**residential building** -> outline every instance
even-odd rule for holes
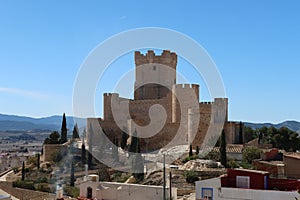
[[[284,168],[285,172],[285,176],[289,178],[295,178],[300,179],[300,172],[299,168],[300,164],[300,153],[287,153],[283,155]]]
[[[300,180],[284,179],[277,179],[269,177],[269,172],[253,170],[241,169],[228,169],[227,174],[217,178],[210,179],[198,181],[196,183],[196,200],[220,200],[225,199],[246,200],[260,200],[262,199],[267,200],[300,199],[300,195],[298,191],[300,188]]]
[[[85,179],[79,184],[80,190],[80,195],[79,200],[86,199],[94,199],[117,200],[144,200],[163,199],[163,187],[159,186],[144,185],[134,184],[121,183],[111,182],[99,182],[99,177],[96,175],[89,175],[83,178]],[[172,188],[172,199],[175,200],[177,199],[177,188]],[[169,188],[166,188],[166,194],[169,198]]]

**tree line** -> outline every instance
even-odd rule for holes
[[[271,144],[276,148],[283,149],[286,151],[295,151],[300,149],[300,138],[298,133],[289,129],[286,127],[282,127],[278,129],[274,127],[273,126],[269,127],[264,126],[264,127],[253,129],[250,127],[245,127],[244,132],[245,143],[256,138],[258,138],[260,144]]]
[[[62,144],[66,142],[67,142],[67,131],[68,133],[66,118],[65,113],[63,113],[63,116],[61,128],[61,134],[57,131],[53,131],[49,136],[49,137],[44,140],[44,144]],[[79,138],[79,132],[77,124],[75,124],[73,130],[72,138],[74,139]]]

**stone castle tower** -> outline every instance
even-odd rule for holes
[[[211,127],[225,130],[227,139],[227,143],[236,143],[236,135],[238,132],[238,123],[232,122],[228,122],[228,98],[217,98],[212,102],[199,102],[199,85],[195,84],[176,84],[176,77],[177,57],[176,53],[164,50],[161,55],[155,55],[154,51],[150,50],[144,55],[139,52],[135,52],[135,74],[134,99],[121,98],[117,93],[105,93],[104,96],[103,118],[88,118],[87,123],[87,135],[91,132],[90,127],[93,127],[93,133],[101,131],[99,126],[103,129],[110,139],[118,137],[121,142],[122,130],[131,131],[135,130],[141,134],[152,135],[142,139],[141,146],[143,151],[150,151],[158,149],[167,145],[176,138],[176,142],[171,144],[192,144],[195,146],[201,146],[207,134],[213,134]],[[164,121],[164,125],[160,126],[160,121]],[[153,117],[151,120],[151,112],[153,112]],[[192,138],[191,132],[195,133]],[[156,130],[157,126],[161,128]],[[155,132],[154,136],[151,132]]]

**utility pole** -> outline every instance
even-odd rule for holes
[[[169,177],[169,194],[170,192],[169,196],[170,194],[169,199],[172,200],[172,173],[170,168]]]
[[[163,154],[163,200],[166,200],[166,176],[165,171],[166,173],[165,162],[165,154]]]

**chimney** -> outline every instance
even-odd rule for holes
[[[88,164],[83,165],[85,166],[85,176],[87,179],[88,175]]]
[[[64,200],[63,195],[63,189],[61,184],[58,184],[57,187],[56,200]]]

